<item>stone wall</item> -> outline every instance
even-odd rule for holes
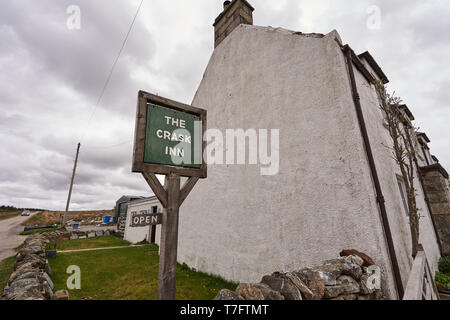
[[[240,283],[234,292],[225,289],[220,291],[214,300],[382,300],[383,296],[381,288],[377,289],[373,284],[373,275],[368,271],[375,267],[373,260],[365,254],[352,250],[346,250],[341,253],[341,258],[326,261],[321,265],[310,268],[304,268],[297,271],[284,273],[278,272],[263,277],[260,283]]]
[[[443,252],[446,255],[450,255],[450,197],[446,178],[448,178],[447,174],[439,164],[437,164],[427,167],[421,168],[425,190],[428,197],[434,219],[441,243]]]
[[[53,283],[49,264],[46,258],[45,249],[50,240],[42,235],[32,235],[27,238],[24,243],[22,248],[17,255],[13,273],[10,277],[0,300],[40,300],[51,299],[53,296]]]

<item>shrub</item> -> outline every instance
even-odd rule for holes
[[[439,264],[439,271],[442,273],[450,276],[450,258],[446,257],[444,257],[440,259]]]
[[[444,274],[439,272],[437,273],[436,274],[435,281],[443,286],[448,289],[450,289],[450,275]]]

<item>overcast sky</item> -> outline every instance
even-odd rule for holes
[[[24,207],[37,207],[58,210],[64,209],[77,141],[82,143],[79,166],[73,193],[71,209],[111,209],[122,194],[149,196],[151,191],[140,175],[131,173],[132,145],[137,92],[141,89],[190,104],[213,50],[213,21],[222,10],[222,0],[145,0],[142,8],[102,100],[90,122],[99,95],[138,6],[141,0],[0,0],[0,9],[0,203]],[[450,136],[450,77],[450,2],[446,0],[425,1],[421,0],[249,0],[255,8],[254,25],[282,27],[297,31],[327,33],[336,28],[345,43],[349,43],[358,54],[369,49],[390,80],[389,88],[402,98],[416,117],[416,123],[431,139],[431,149],[445,167],[450,169],[450,152],[447,141]],[[69,17],[66,11],[71,4],[81,8],[81,29],[68,30],[66,22]],[[381,10],[380,28],[367,27],[367,21],[376,16],[373,5]]]

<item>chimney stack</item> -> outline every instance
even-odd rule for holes
[[[245,0],[235,0],[231,1],[225,1],[223,5],[225,10],[215,19],[214,28],[215,26],[215,48],[237,27],[241,24],[246,24],[253,25],[253,14],[254,8]]]

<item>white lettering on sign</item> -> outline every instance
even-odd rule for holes
[[[152,214],[150,210],[141,210],[138,215],[135,211],[132,214],[131,225],[129,226],[134,227],[142,227],[150,225],[156,225],[161,224],[162,217],[161,213],[153,213]]]
[[[169,125],[185,129],[185,120],[177,119],[169,116],[165,116],[167,126],[168,125]]]
[[[165,140],[179,142],[191,144],[191,140],[192,141],[191,135],[184,133],[178,133],[174,132],[172,133],[168,131],[164,131],[160,129],[156,131],[156,134],[159,139],[163,139]]]

